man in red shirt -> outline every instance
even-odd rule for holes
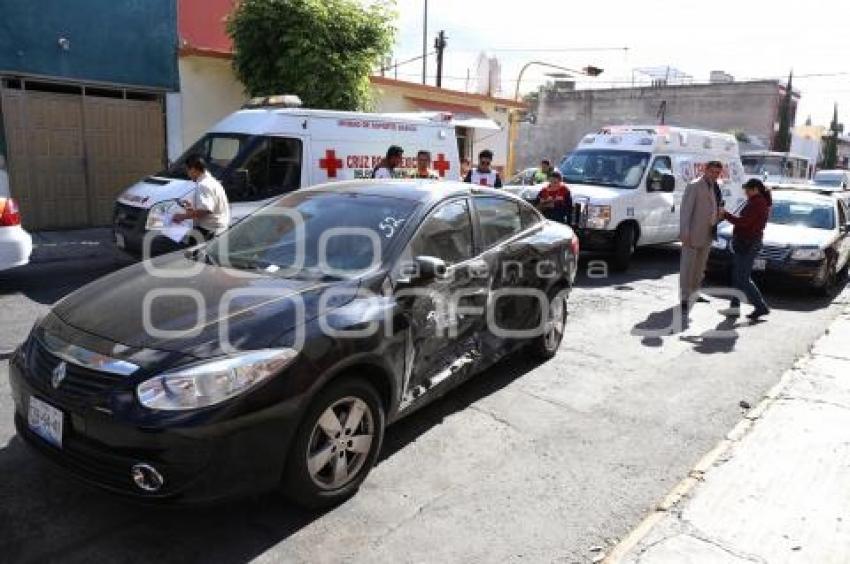
[[[562,180],[562,174],[557,170],[553,170],[550,174],[548,184],[542,188],[538,196],[537,207],[544,215],[548,219],[564,223],[569,223],[572,206],[572,202],[571,193],[568,187]]]

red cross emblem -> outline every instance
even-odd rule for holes
[[[439,153],[437,157],[436,161],[434,161],[432,166],[438,173],[440,177],[444,177],[446,172],[450,169],[450,162],[445,159],[445,154]]]
[[[343,168],[343,163],[341,159],[336,158],[335,150],[331,149],[327,149],[325,158],[320,159],[319,164],[320,168],[326,170],[328,178],[337,178],[337,170]]]

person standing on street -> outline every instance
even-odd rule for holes
[[[230,226],[230,207],[226,193],[219,181],[209,173],[204,159],[198,155],[190,155],[186,160],[187,175],[196,184],[192,203],[184,200],[181,204],[185,211],[174,215],[171,221],[178,223],[189,219],[193,220],[195,229],[200,235],[203,241],[207,241],[224,231]]]
[[[704,175],[687,186],[682,201],[680,213],[680,238],[682,245],[680,264],[680,299],[683,312],[686,315],[692,300],[703,302],[707,300],[698,295],[704,276],[716,225],[719,223],[721,211],[717,197],[717,182],[722,170],[722,164],[718,161],[712,161],[706,164]]]
[[[432,161],[431,153],[426,150],[420,150],[417,154],[417,167],[411,177],[411,178],[418,179],[439,180],[439,176],[435,171],[430,168]]]
[[[732,279],[734,287],[742,292],[753,306],[755,310],[746,317],[756,321],[770,311],[761,293],[751,278],[754,262],[762,246],[763,233],[769,217],[772,200],[770,193],[761,180],[751,179],[744,184],[747,201],[739,216],[724,211],[722,217],[734,225],[732,241],[733,261]],[[740,300],[736,297],[731,300],[730,309],[724,313],[729,317],[738,317],[740,313]]]
[[[493,188],[502,188],[502,181],[498,172],[491,169],[493,155],[492,151],[486,149],[480,152],[479,157],[478,167],[469,171],[465,177],[464,182],[482,186],[487,186]]]
[[[553,171],[553,168],[549,159],[543,159],[541,162],[540,168],[534,173],[533,178],[533,183],[538,184],[546,182],[550,179]]]
[[[395,177],[395,169],[401,165],[403,157],[403,150],[400,146],[392,145],[387,150],[386,155],[372,171],[371,178],[376,179],[391,179]]]
[[[569,215],[572,209],[572,200],[570,191],[566,184],[562,181],[562,174],[557,170],[553,170],[550,175],[548,184],[541,189],[538,198],[537,207],[547,219],[563,223],[569,223]]]

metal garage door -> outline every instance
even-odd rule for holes
[[[55,229],[109,225],[115,196],[134,181],[163,167],[165,159],[165,138],[162,99],[160,95],[74,86],[13,81],[5,81],[0,93],[9,154],[10,184],[13,196],[19,200],[25,227],[30,230]]]

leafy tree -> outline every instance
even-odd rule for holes
[[[834,107],[834,116],[830,128],[830,132],[827,138],[826,147],[824,158],[823,168],[830,169],[836,168],[838,161],[838,138],[841,128],[838,122],[837,102]]]
[[[779,128],[776,134],[774,142],[774,150],[782,152],[790,151],[791,143],[791,121],[792,113],[793,91],[792,83],[793,79],[793,73],[789,73],[788,82],[786,88],[785,95],[779,109]]]
[[[367,109],[371,102],[370,95],[369,75],[391,51],[395,36],[394,0],[377,0],[366,6],[355,0],[241,0],[226,26],[234,42],[235,53],[232,66],[249,95],[297,94],[307,107],[347,110]]]

